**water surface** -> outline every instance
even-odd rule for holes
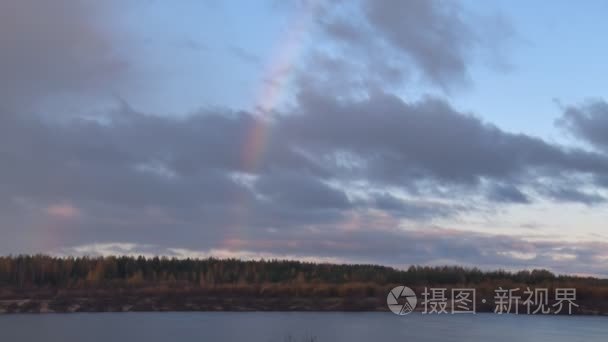
[[[390,313],[240,313],[217,312],[202,313],[98,313],[84,314],[8,315],[0,316],[0,341],[15,342],[79,342],[84,341],[97,342],[144,341],[148,342],[167,341],[173,342],[186,341],[229,341],[280,342],[285,341],[287,336],[293,336],[296,342],[306,336],[315,336],[318,342],[401,341],[430,342],[471,342],[482,341],[501,342],[528,341],[543,342],[608,341],[608,318],[587,316],[553,316],[497,315],[493,314],[429,316],[415,313],[405,316],[397,316]]]

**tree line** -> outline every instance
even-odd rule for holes
[[[351,283],[359,283],[380,285],[395,284],[405,284],[416,286],[428,284],[441,285],[496,283],[528,284],[565,283],[582,285],[608,287],[608,280],[588,277],[558,276],[547,270],[539,270],[512,272],[501,270],[491,271],[455,266],[412,266],[403,270],[378,265],[313,263],[285,260],[269,260],[247,261],[235,259],[184,259],[161,257],[154,258],[123,256],[91,257],[55,257],[43,255],[0,256],[0,287],[19,288],[85,288],[130,287],[164,285],[180,285],[192,287],[208,287],[232,285],[279,284],[328,284],[337,285]]]

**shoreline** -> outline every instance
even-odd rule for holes
[[[209,298],[169,303],[159,298],[132,298],[124,302],[114,298],[95,299],[87,298],[80,298],[69,301],[61,299],[20,299],[0,300],[0,316],[19,314],[32,314],[36,315],[84,313],[115,313],[190,312],[335,312],[351,313],[364,312],[390,313],[385,303],[378,303],[378,298],[352,299],[358,304],[354,305],[350,301],[344,298],[296,298],[288,300],[281,298],[272,299],[264,298],[259,299],[232,297],[230,298]],[[528,314],[522,310],[517,314],[513,313],[506,315],[547,316],[593,316],[608,317],[608,312],[584,308],[580,308],[571,315],[565,314]],[[476,314],[494,313],[492,308],[480,307],[476,309]],[[420,313],[424,310],[418,306],[413,312]],[[447,314],[429,314],[435,316],[450,315],[449,308]]]

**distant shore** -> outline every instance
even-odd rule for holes
[[[545,306],[552,307],[556,302],[558,289],[571,289],[576,298],[575,314],[608,315],[608,280],[589,277],[556,275],[546,270],[523,270],[518,272],[490,271],[453,266],[412,266],[403,270],[378,265],[320,264],[286,260],[273,260],[245,261],[233,259],[190,259],[129,257],[59,258],[41,255],[0,257],[0,314],[25,313],[204,311],[388,311],[387,296],[396,286],[409,286],[418,297],[417,311],[421,309],[422,295],[427,288],[444,289],[445,302],[449,304],[452,294],[449,289],[475,289],[475,312],[494,312],[497,289],[518,291],[520,313],[527,312],[521,303],[526,297],[523,291],[541,289],[546,292]]]
[[[176,296],[150,297],[122,297],[81,298],[23,299],[0,300],[0,315],[29,313],[30,314],[71,313],[128,312],[247,312],[262,311],[269,312],[273,311],[290,312],[389,312],[384,298],[371,297],[367,298],[259,298],[233,297],[195,297],[187,298]],[[574,315],[597,315],[608,316],[608,311],[601,311],[597,309],[592,309],[594,303],[587,303],[576,309]],[[476,313],[493,312],[494,306],[477,306]],[[520,310],[520,314],[525,314],[523,306]],[[418,306],[415,311],[422,311],[422,307]],[[449,306],[447,312],[451,312]]]
[[[28,299],[0,300],[0,314],[27,313],[65,313],[88,312],[157,312],[180,311],[234,311],[238,312],[257,311],[342,311],[346,312],[353,311],[388,311],[385,302],[380,302],[375,298],[358,299],[354,302],[343,298],[324,298],[320,299],[300,298],[287,299],[283,298],[234,298],[190,298],[173,301],[166,298],[78,298],[70,300],[54,299]]]

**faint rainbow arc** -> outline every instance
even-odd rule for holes
[[[257,113],[253,115],[253,121],[245,133],[241,154],[242,169],[249,174],[254,174],[258,168],[260,163],[263,159],[271,138],[271,128],[272,112],[282,99],[287,90],[289,78],[293,69],[293,64],[303,50],[304,40],[309,28],[315,4],[311,2],[299,12],[283,38],[279,42],[271,60],[266,69],[265,78],[254,102]],[[249,199],[244,195],[238,195],[235,199],[232,215],[233,222],[229,225],[220,247],[232,249],[238,247],[239,241],[243,239],[247,232],[246,225],[247,217],[250,207]]]
[[[283,97],[287,90],[287,84],[293,68],[293,64],[302,51],[305,34],[308,30],[314,6],[308,5],[297,17],[284,38],[279,45],[278,52],[274,54],[267,68],[266,77],[262,84],[255,101],[255,107],[259,112],[254,117],[254,121],[247,133],[242,150],[242,161],[246,171],[255,171],[259,162],[263,157],[270,139],[270,122],[273,110]]]

